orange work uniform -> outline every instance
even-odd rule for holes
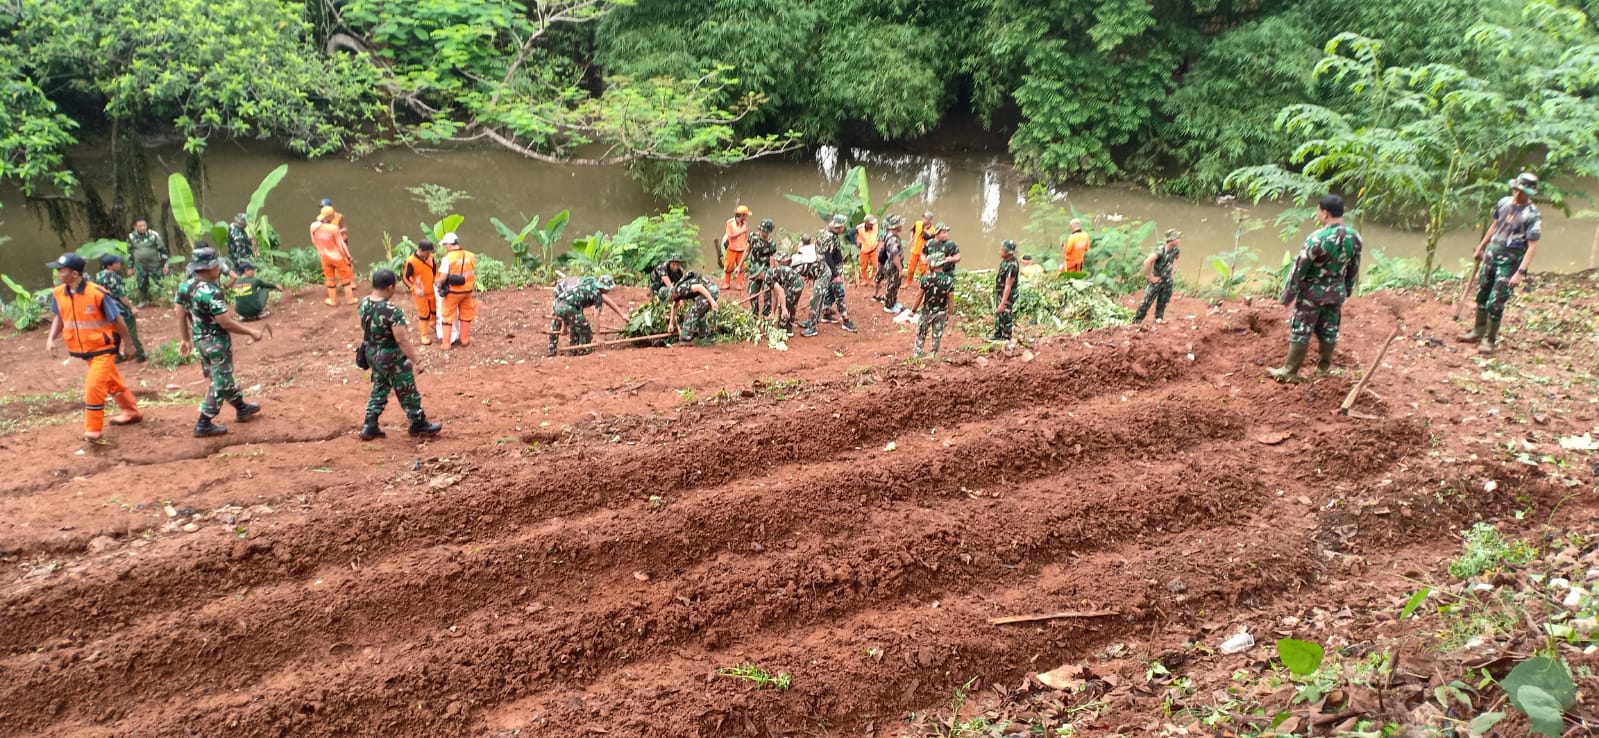
[[[859,250],[859,277],[862,284],[872,284],[875,279],[878,252],[880,241],[880,232],[875,226],[868,228],[868,224],[864,223],[856,228],[856,243]]]
[[[416,306],[421,337],[420,342],[425,345],[431,344],[437,303],[435,284],[437,269],[434,251],[416,251],[407,259],[403,269],[402,280],[411,290]]]
[[[469,345],[471,322],[475,319],[476,307],[473,293],[475,288],[475,256],[463,249],[456,249],[447,252],[438,264],[437,271],[445,276],[447,291],[439,303],[439,316],[444,326],[451,326],[458,315],[461,321],[460,342],[462,346]],[[450,284],[456,280],[460,284]]]
[[[1090,245],[1090,239],[1088,235],[1080,230],[1070,234],[1062,246],[1063,254],[1063,272],[1083,272],[1086,252]]]
[[[919,275],[918,273],[928,271],[928,267],[923,261],[923,254],[924,248],[931,234],[929,230],[933,225],[924,218],[913,223],[910,255],[908,256],[903,286],[908,287],[913,284]]]
[[[725,225],[726,249],[724,260],[724,275],[721,287],[728,290],[736,280],[736,288],[745,288],[746,284],[744,270],[744,266],[748,245],[748,222],[740,223],[736,217],[727,220]]]
[[[103,289],[85,279],[75,288],[59,285],[53,290],[54,312],[62,322],[62,333],[71,356],[84,359],[88,362],[88,377],[84,393],[85,431],[97,438],[104,428],[105,400],[110,396],[122,409],[124,414],[114,421],[118,423],[133,422],[137,417],[137,408],[133,395],[122,379],[116,365],[119,308]]]
[[[353,266],[350,261],[341,227],[335,223],[316,221],[310,227],[311,238],[321,260],[326,286],[331,289],[353,284]]]

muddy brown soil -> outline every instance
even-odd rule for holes
[[[547,289],[489,294],[471,348],[424,348],[423,403],[446,432],[426,443],[405,437],[401,412],[391,402],[385,439],[365,444],[355,437],[369,385],[347,358],[358,335],[352,308],[328,309],[308,293],[274,308],[275,338],[237,349],[240,382],[266,412],[219,439],[190,438],[203,381],[195,367],[123,366],[148,403],[144,425],[112,429],[110,446],[84,446],[71,400],[39,399],[12,419],[26,428],[0,438],[0,529],[0,736],[684,735],[885,735],[974,678],[993,684],[1167,631],[1208,632],[1303,591],[1329,595],[1365,571],[1455,548],[1449,530],[1518,509],[1592,515],[1592,494],[1574,500],[1562,477],[1493,452],[1512,438],[1580,433],[1595,427],[1596,409],[1575,340],[1530,322],[1507,326],[1506,354],[1491,364],[1451,341],[1450,307],[1425,296],[1383,294],[1348,305],[1337,373],[1290,387],[1262,379],[1284,353],[1286,311],[1279,306],[1177,299],[1170,323],[1146,331],[1118,328],[1003,350],[952,334],[942,361],[907,361],[913,335],[866,304],[855,309],[863,331],[792,340],[786,353],[754,345],[613,350],[553,360],[542,356]],[[0,387],[9,397],[78,391],[82,363],[42,354],[42,333],[0,339]],[[1405,326],[1353,418],[1336,409],[1401,315]],[[789,690],[763,689],[716,672],[745,662],[793,676]],[[1066,610],[1114,613],[995,627],[991,617]],[[1494,376],[1554,376],[1495,398]],[[171,318],[148,314],[145,332],[156,340],[176,335]],[[1591,472],[1565,472],[1591,488]]]

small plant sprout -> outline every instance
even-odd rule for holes
[[[792,677],[789,673],[783,672],[773,673],[752,663],[747,662],[736,666],[724,667],[717,670],[718,675],[753,681],[759,689],[771,687],[784,692],[792,687]]]

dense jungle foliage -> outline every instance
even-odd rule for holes
[[[1511,146],[1464,165],[1482,170],[1485,181],[1540,158],[1562,136],[1554,174],[1593,171],[1593,131],[1514,131],[1567,115],[1585,123],[1592,114],[1599,0],[951,0],[159,0],[12,0],[0,3],[0,180],[19,185],[36,203],[88,209],[91,223],[118,224],[153,204],[138,142],[171,135],[184,139],[193,175],[207,146],[222,139],[266,138],[306,155],[354,154],[401,142],[478,141],[547,161],[627,164],[646,187],[669,198],[684,192],[690,162],[726,163],[815,143],[909,143],[951,121],[974,119],[1006,138],[1018,167],[1046,182],[1134,180],[1159,190],[1207,198],[1223,191],[1235,169],[1276,163],[1297,171],[1308,160],[1294,151],[1318,133],[1281,118],[1286,107],[1309,106],[1328,114],[1307,123],[1332,125],[1338,115],[1355,127],[1389,109],[1344,74],[1326,74],[1324,57],[1335,37],[1379,41],[1378,67],[1455,70],[1449,92],[1490,93],[1530,104],[1560,94],[1569,105],[1473,120],[1474,131],[1516,138]],[[89,192],[76,174],[78,143],[110,141],[117,174],[112,192]],[[1359,45],[1347,42],[1333,54],[1360,60]]]

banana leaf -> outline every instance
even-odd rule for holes
[[[185,177],[180,173],[174,173],[169,176],[169,197],[174,216],[182,230],[192,243],[207,238],[208,226],[199,213],[191,186]]]
[[[276,188],[285,176],[288,170],[288,165],[284,164],[277,167],[264,178],[250,198],[246,210],[249,221],[253,223],[264,206],[265,200],[272,190]]]

